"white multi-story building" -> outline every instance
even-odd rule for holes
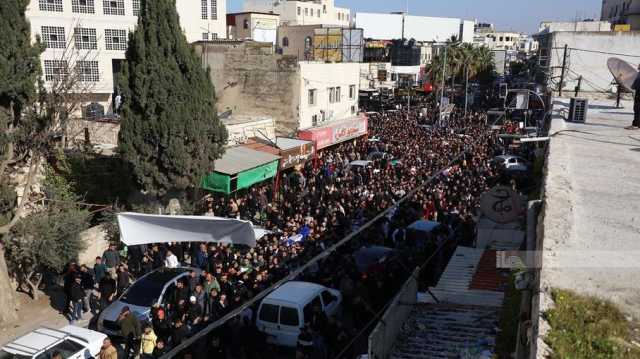
[[[456,18],[433,17],[408,15],[400,13],[357,13],[355,17],[355,27],[364,29],[364,38],[379,40],[389,40],[405,38],[423,42],[444,42],[454,37],[459,41],[466,43],[472,43],[474,39],[474,32],[475,22]]]
[[[244,5],[244,11],[251,12],[262,12],[280,14],[280,20],[281,24],[292,26],[297,25],[324,25],[349,26],[351,22],[351,14],[349,9],[345,8],[336,7],[333,0],[245,0]]]
[[[72,69],[83,84],[81,92],[87,93],[82,102],[98,102],[108,109],[111,105],[111,98],[118,85],[114,83],[114,74],[120,70],[127,46],[128,33],[135,29],[140,8],[140,0],[31,0],[27,10],[26,15],[31,24],[32,38],[40,37],[46,48],[41,57],[45,85],[52,83]],[[224,0],[176,0],[176,6],[184,33],[189,42],[226,36],[226,5]]]

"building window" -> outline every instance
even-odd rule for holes
[[[42,39],[45,44],[47,48],[57,48],[64,49],[66,46],[65,32],[64,27],[42,26],[41,30],[42,32]]]
[[[68,70],[67,61],[63,60],[44,60],[45,81],[60,81],[65,79],[68,75]]]
[[[39,9],[42,11],[51,11],[62,12],[63,10],[63,5],[62,0],[40,0],[39,3]]]
[[[349,21],[349,14],[346,14],[346,21]]]
[[[356,112],[356,106],[353,106],[352,104],[351,109],[351,114],[355,114]]]
[[[341,94],[340,87],[330,87],[329,89],[328,87],[329,97],[329,103],[336,103],[340,102],[340,98]]]
[[[349,88],[349,98],[353,100],[354,98],[355,100],[356,92],[356,86],[354,85],[350,85]]]
[[[132,10],[133,16],[139,16],[140,12],[140,0],[133,0],[132,5]]]
[[[211,0],[211,19],[213,20],[217,20],[217,0]]]
[[[315,89],[311,89],[309,90],[308,91],[308,103],[311,107],[312,106],[316,104],[316,96],[317,90]]]
[[[310,9],[306,8],[304,10],[304,15],[307,16],[308,16],[308,10]]]
[[[327,7],[325,3],[323,6],[323,13],[326,14],[327,12]]]
[[[218,39],[218,37],[217,33],[212,33],[212,39]]]
[[[97,50],[97,42],[96,29],[84,28],[75,28],[74,33],[75,45],[76,49],[89,50]]]
[[[243,23],[243,29],[249,29],[249,20],[247,19],[245,19]]]
[[[209,33],[205,32],[203,32],[202,35],[202,40],[207,41],[209,40]]]
[[[314,14],[314,10],[312,7],[310,10],[310,14],[313,18]]]
[[[317,114],[312,116],[312,126],[317,126],[318,122],[318,116]]]
[[[297,15],[300,16],[301,14],[301,7],[297,7]]]
[[[201,18],[204,19],[208,19],[208,1],[206,0],[201,0]]]
[[[123,51],[127,49],[127,39],[126,30],[114,29],[105,29],[105,40],[106,50],[116,50]]]
[[[312,38],[309,36],[305,38],[305,44],[304,42],[305,48],[305,50],[310,50],[312,48],[313,42]]]
[[[105,15],[125,15],[125,13],[124,0],[103,0],[103,11]]]
[[[288,47],[289,45],[289,41],[288,37],[283,37],[282,42],[282,46],[284,47]]]
[[[72,12],[77,13],[92,14],[96,13],[95,12],[94,0],[72,0]]]
[[[98,82],[99,78],[98,61],[78,61],[76,64],[76,70],[78,74],[78,80],[85,82]]]
[[[317,13],[317,17],[320,18],[321,14],[320,10],[318,8]]]

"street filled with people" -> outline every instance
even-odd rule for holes
[[[475,224],[474,218],[479,196],[488,189],[497,176],[489,161],[496,153],[497,140],[487,123],[487,113],[455,110],[443,122],[432,103],[420,100],[414,107],[368,114],[368,135],[318,151],[316,158],[282,176],[280,183],[264,183],[230,196],[210,194],[202,202],[201,214],[249,220],[270,231],[252,248],[210,243],[177,243],[131,246],[124,250],[114,244],[97,259],[93,268],[71,264],[65,276],[65,291],[69,302],[68,316],[71,321],[82,319],[84,312],[99,313],[125,292],[133,280],[160,268],[186,266],[194,268],[186,278],[179,280],[167,304],[153,306],[150,323],[138,318],[128,306],[123,307],[117,321],[120,329],[119,357],[159,358],[188,338],[242,305],[352,232],[368,225],[354,239],[304,272],[298,279],[341,290],[344,309],[340,318],[328,317],[318,308],[311,314],[300,333],[295,358],[350,358],[362,351],[356,339],[391,299],[412,271],[438,250],[437,260],[429,264],[424,283],[434,283],[457,244],[472,244]],[[279,358],[278,350],[267,345],[267,336],[256,327],[257,306],[253,305],[181,353],[188,357],[253,358]],[[398,258],[373,269],[363,270],[357,266],[353,256],[356,249],[371,246],[383,246],[398,251]],[[426,238],[407,228],[418,219],[440,223],[437,231]],[[368,223],[389,207],[388,214]]]

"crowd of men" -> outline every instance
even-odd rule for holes
[[[473,217],[479,196],[488,189],[496,175],[489,162],[495,153],[496,137],[488,130],[486,114],[474,112],[466,115],[454,110],[444,125],[434,117],[433,105],[425,102],[418,106],[427,110],[395,110],[369,115],[369,136],[333,146],[318,153],[317,158],[283,177],[281,188],[275,190],[272,183],[265,183],[231,196],[212,195],[204,199],[202,212],[209,215],[248,219],[272,232],[260,239],[255,248],[240,248],[217,244],[179,243],[128,247],[125,256],[113,245],[96,262],[92,270],[84,266],[71,265],[65,280],[70,320],[80,320],[84,311],[99,312],[127,288],[132,279],[164,266],[175,267],[183,264],[202,269],[202,274],[193,272],[188,280],[179,282],[173,298],[166,306],[153,308],[152,323],[140,323],[127,307],[123,309],[119,320],[125,342],[125,356],[138,354],[147,359],[159,357],[207,325],[219,319],[373,218],[386,209],[393,207],[389,214],[377,221],[354,240],[305,273],[301,279],[317,282],[340,290],[344,297],[345,317],[338,321],[316,312],[300,335],[297,358],[332,358],[354,354],[351,340],[392,297],[416,265],[420,265],[429,253],[426,249],[416,250],[416,242],[405,228],[418,219],[438,221],[446,229],[434,237],[438,245],[451,238],[454,244],[472,242],[474,227]],[[197,358],[217,353],[226,358],[266,358],[271,354],[265,345],[266,338],[255,326],[255,307],[250,307],[197,345],[189,355]],[[356,268],[352,254],[355,249],[370,245],[381,245],[404,250],[402,260],[389,264],[390,268],[372,273],[363,273]],[[354,160],[372,160],[367,166],[350,166]],[[432,271],[440,271],[446,263],[439,263]],[[400,206],[397,202],[414,191]]]

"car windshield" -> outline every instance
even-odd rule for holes
[[[0,359],[26,359],[30,358],[29,356],[16,354],[10,353],[3,350],[0,350]]]
[[[146,306],[144,307],[152,306],[159,298],[166,283],[159,281],[150,280],[146,278],[142,278],[134,283],[125,293],[120,299],[122,302],[138,306]]]

